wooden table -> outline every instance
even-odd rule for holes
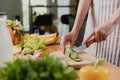
[[[120,67],[118,67],[107,62],[104,63],[100,66],[103,66],[109,69],[110,71],[110,80],[120,80]],[[49,53],[54,52],[60,50],[60,44],[59,46],[60,39],[58,39],[58,41],[52,45],[47,46],[47,50]],[[76,70],[77,73],[79,70]],[[88,55],[89,55],[89,54],[88,53]]]

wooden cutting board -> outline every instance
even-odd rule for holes
[[[57,52],[53,52],[49,55],[54,56],[55,56],[61,59],[63,63],[64,62],[67,62],[69,66],[76,68],[79,68],[86,65],[93,65],[97,59],[98,58],[96,58],[92,56],[91,56],[85,52],[83,51],[82,50],[79,54],[78,52],[78,56],[83,60],[79,62],[76,62],[74,61],[68,57],[65,58],[65,57],[64,53],[63,55],[61,51],[55,51]]]

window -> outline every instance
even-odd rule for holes
[[[23,18],[23,25],[25,29],[25,31],[28,31],[29,29],[29,0],[22,0],[22,6]]]
[[[46,6],[47,4],[47,0],[30,0],[30,6],[33,6],[32,10],[34,13],[35,11],[37,15],[42,14],[46,14],[47,12],[47,8],[45,7],[36,7],[40,5],[43,6],[41,5]]]
[[[36,13],[36,15],[43,14],[47,13],[47,8],[43,7],[44,8],[34,7],[34,6],[41,5],[45,5],[43,6],[47,5],[47,0],[22,0],[22,4],[23,16],[23,24],[25,28],[25,31],[29,31],[30,22],[29,24],[30,20],[30,14],[31,14],[29,10],[30,6],[33,6],[32,10],[32,15],[35,11]],[[34,18],[33,19],[34,21]]]

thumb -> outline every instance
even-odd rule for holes
[[[65,38],[63,37],[62,36],[60,43],[60,47],[62,52],[64,52],[66,43],[67,42]]]

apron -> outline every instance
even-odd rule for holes
[[[116,25],[116,27],[112,33],[112,34],[109,35],[105,41],[98,43],[93,43],[90,47],[85,50],[85,51],[93,56],[106,59],[106,61],[107,61],[115,65],[120,66],[120,23]],[[120,6],[120,0],[93,0],[93,2],[92,3],[89,11],[88,14],[87,22],[85,31],[84,38],[85,39],[89,36],[93,29],[97,27],[107,21],[111,16]]]

